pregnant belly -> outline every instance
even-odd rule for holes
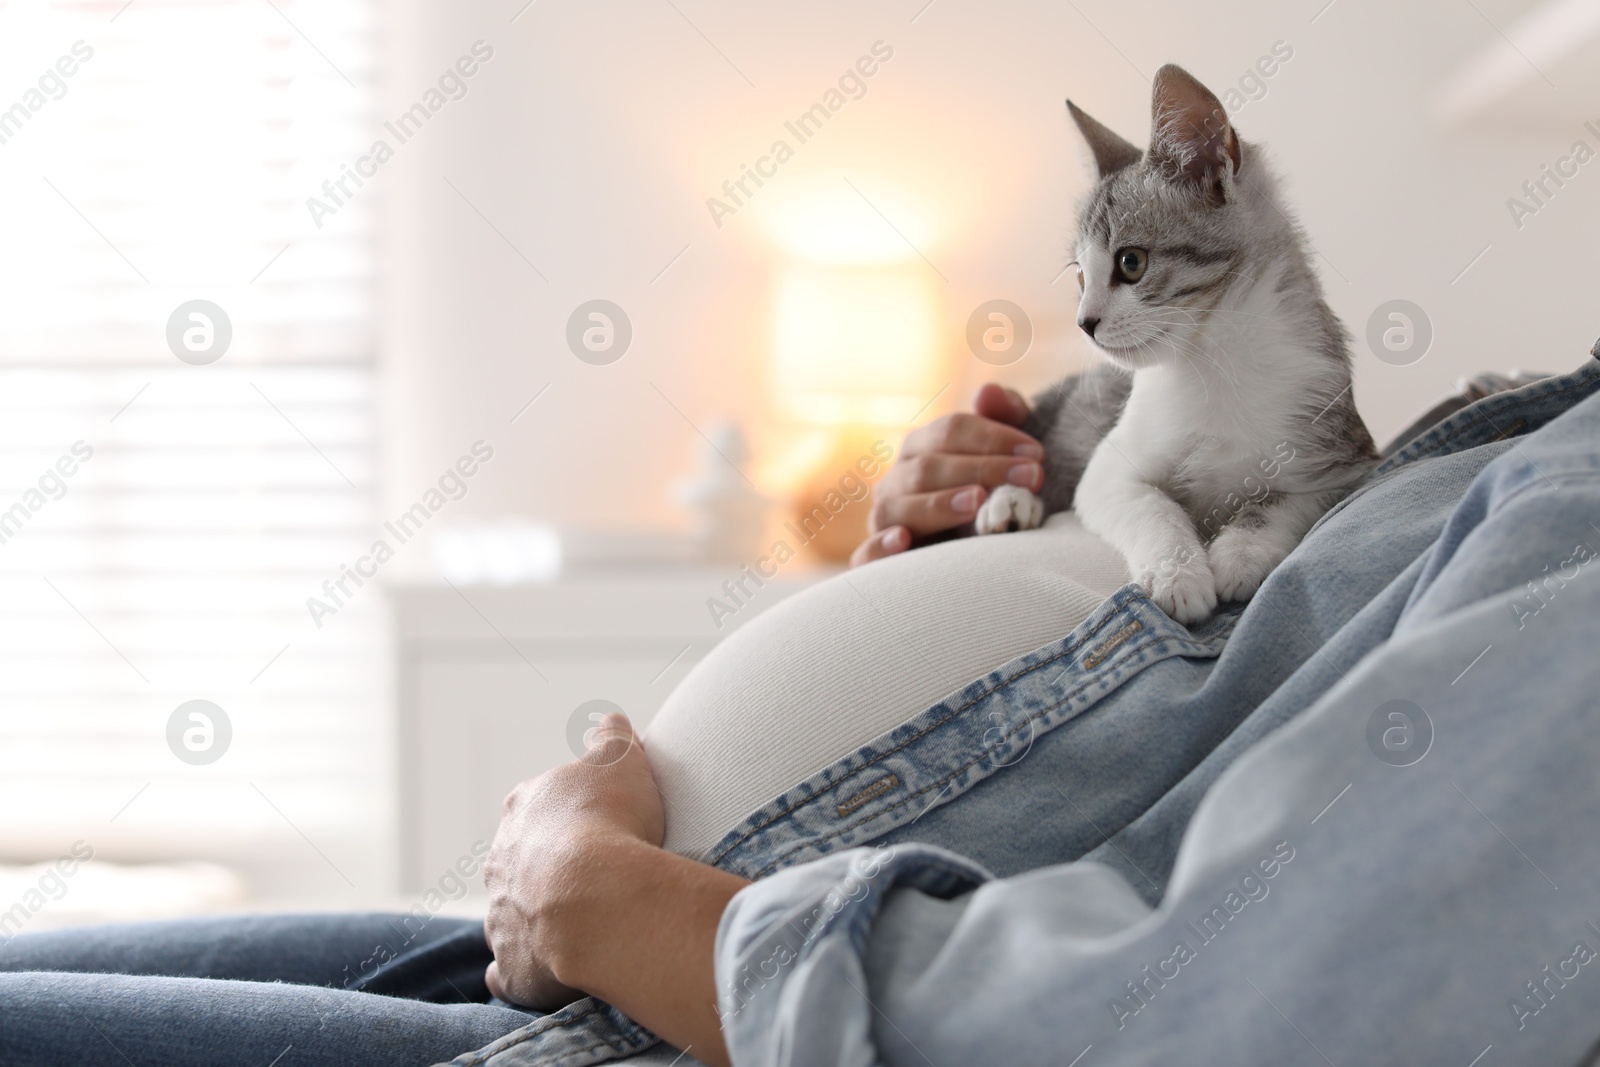
[[[666,848],[701,859],[741,819],[769,800],[996,667],[1071,632],[1103,599],[1129,580],[1119,553],[1084,530],[1071,513],[1061,513],[1041,530],[953,541],[903,554],[827,580],[761,614],[720,644],[684,678],[659,711],[644,737],[666,806]]]

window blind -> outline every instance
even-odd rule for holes
[[[304,605],[375,528],[370,200],[358,199],[317,230],[304,202],[370,142],[373,120],[373,14],[369,0],[114,0],[110,2],[0,3],[0,182],[6,221],[0,246],[0,855],[22,858],[81,837],[113,854],[226,855],[250,839],[293,841],[300,858],[355,884],[336,842],[372,835],[387,808],[380,593],[372,588],[319,631]],[[180,360],[168,345],[168,321],[180,304],[206,299],[224,311],[233,336],[222,358],[205,364]],[[169,742],[169,719],[192,699],[222,708],[232,737],[214,762],[185,760]]]

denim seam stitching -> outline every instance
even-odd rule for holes
[[[1489,444],[1509,439],[1530,425],[1525,418],[1516,417],[1508,428],[1502,430],[1489,415],[1488,411],[1478,412],[1478,422],[1486,424],[1489,429],[1495,431],[1494,436],[1478,444]],[[1479,428],[1476,422],[1459,428],[1440,442],[1440,447],[1447,446],[1463,435],[1470,429]],[[1550,396],[1559,396],[1559,392]]]
[[[502,1053],[518,1047],[536,1038],[572,1028],[581,1023],[587,1023],[598,1016],[604,1022],[604,1006],[597,1001],[596,1005],[562,1021],[539,1027],[553,1016],[547,1015],[523,1028],[529,1031],[474,1062],[483,1063]],[[600,1050],[617,1047],[615,1042],[604,1042],[574,1051],[585,1056]],[[656,1037],[649,1045],[630,1050],[626,1048],[621,1050],[625,1055],[640,1052],[660,1042],[660,1038]],[[618,1037],[621,1041],[631,1044],[634,1039],[625,1032]],[[499,1044],[516,1035],[516,1030],[487,1047]],[[654,1036],[635,1023],[642,1036]]]
[[[1582,380],[1573,382],[1537,397],[1519,398],[1512,402],[1512,392],[1492,394],[1435,427],[1408,444],[1378,468],[1375,474],[1385,475],[1413,462],[1443,454],[1440,451],[1463,435],[1485,423],[1494,428],[1490,407],[1496,412],[1505,407],[1519,408],[1530,401],[1550,401],[1580,390],[1594,391],[1594,381]],[[1457,418],[1463,419],[1460,424],[1447,430],[1448,425]],[[1499,440],[1511,436],[1508,432],[1497,430],[1502,436],[1491,440]],[[1519,419],[1526,428],[1526,420]]]
[[[801,843],[776,856],[772,862],[758,871],[755,877],[760,878],[775,871],[786,859],[800,852],[838,838],[876,819],[890,814],[914,801],[936,787],[940,790],[981,762],[986,757],[980,756],[953,770],[948,775],[857,821]],[[1128,659],[1148,650],[1159,650],[1164,643],[1174,645],[1169,654],[1177,654],[1183,642],[1159,637],[1152,641],[1129,648],[1114,667],[1091,679],[1056,703],[1043,708],[1016,725],[1007,737],[1015,735],[1022,725],[1029,725],[1068,704],[1098,684],[1110,682],[1109,676]],[[808,803],[818,798],[813,797],[802,803]]]
[[[1145,597],[1135,595],[1129,597],[1079,641],[1046,660],[1021,670],[1016,674],[970,700],[935,722],[929,724],[910,737],[815,793],[797,800],[750,830],[709,858],[713,866],[745,842],[790,814],[922,738],[1000,690],[1007,688],[1028,675],[1073,654],[1088,644],[1132,604]],[[1186,639],[1176,635],[1158,636],[1155,641],[1169,640],[1186,645],[1202,655],[1210,650],[1206,646],[1190,637]]]
[[[591,1057],[598,1052],[610,1052],[625,1056],[639,1055],[663,1040],[657,1037],[651,1041],[637,1047],[630,1047],[632,1042],[624,1038],[621,1047],[617,1042],[605,1041],[558,1055],[556,1059],[541,1058],[533,1067],[557,1067],[561,1064],[571,1062],[578,1057]],[[589,1021],[595,1013],[590,1013],[535,1033],[528,1034],[494,1052],[487,1058],[478,1062],[487,1063],[489,1059],[520,1047],[533,1040],[566,1028],[579,1021]]]

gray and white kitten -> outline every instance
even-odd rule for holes
[[[1044,444],[1047,454],[1043,499],[1017,486],[996,489],[975,522],[980,534],[1039,526],[1048,513],[1074,507],[1084,525],[1123,552],[1133,577],[1179,623],[1200,622],[1222,601],[1246,601],[1311,528],[1377,461],[1373,442],[1352,401],[1348,334],[1325,302],[1304,235],[1291,219],[1261,150],[1238,139],[1219,100],[1187,72],[1168,64],[1155,76],[1151,145],[1143,152],[1068,102],[1093,155],[1099,178],[1079,212],[1076,254],[1081,297],[1077,323],[1109,361],[1041,396],[1025,428]]]

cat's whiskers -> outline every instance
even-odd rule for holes
[[[1232,431],[1236,431],[1242,436],[1249,436],[1252,413],[1250,405],[1243,402],[1247,391],[1241,379],[1236,360],[1224,357],[1196,342],[1171,335],[1166,341],[1173,349],[1190,358],[1194,377],[1201,385],[1207,406],[1212,404],[1212,384],[1214,380],[1223,397],[1214,407],[1213,417],[1224,419]],[[1254,357],[1254,342],[1245,334],[1245,342]]]
[[[1207,327],[1214,325],[1222,329],[1231,329],[1236,337],[1243,342],[1250,351],[1252,366],[1259,368],[1261,361],[1257,358],[1256,337],[1241,324],[1227,322],[1205,323]],[[1186,326],[1198,331],[1203,327],[1193,320],[1192,310],[1178,305],[1156,305],[1157,310],[1175,311],[1192,316],[1186,320],[1166,319],[1153,316],[1146,317],[1145,322],[1166,326]],[[1230,374],[1230,379],[1234,385],[1238,385],[1238,368],[1231,360],[1224,366],[1218,368]],[[1243,312],[1238,313],[1263,321],[1273,321],[1270,317]],[[1199,342],[1192,340],[1191,345],[1195,348],[1200,347]]]
[[[1227,384],[1237,396],[1240,384],[1235,367],[1206,349],[1201,343],[1169,332],[1163,340],[1176,350],[1193,358],[1215,369],[1220,380],[1219,384]],[[1204,384],[1210,377],[1202,374],[1201,379]]]

